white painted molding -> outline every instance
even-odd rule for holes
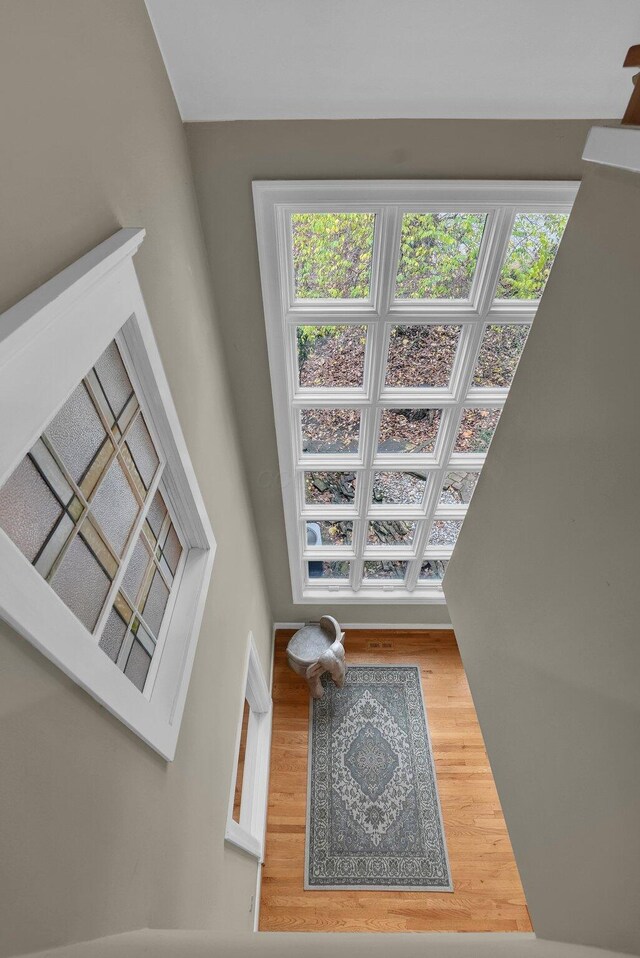
[[[634,172],[640,172],[640,127],[629,128],[617,127],[592,127],[589,133],[582,156],[583,160],[601,165],[610,166]]]
[[[248,634],[245,670],[245,682],[240,706],[235,745],[235,758],[231,783],[225,832],[225,840],[262,862],[264,851],[268,797],[272,719],[272,705],[270,693],[257,651],[253,634]],[[245,750],[239,822],[234,821],[233,813],[237,771],[245,698],[250,708]]]
[[[133,257],[144,239],[146,230],[138,228],[123,228],[4,312],[0,318],[0,366],[4,365],[13,355],[75,301],[124,261]]]
[[[165,759],[173,760],[216,549],[216,544],[178,418],[132,260],[145,235],[144,229],[122,229],[16,304],[0,316],[0,486],[4,483],[111,341],[116,340],[160,456],[160,468],[133,529],[94,631],[89,632],[2,529],[0,532],[0,616]],[[158,650],[142,694],[97,644],[105,620],[159,480],[186,552],[162,634],[158,636]]]
[[[463,519],[468,506],[440,504],[440,492],[447,470],[457,468],[481,471],[487,453],[455,453],[455,440],[465,407],[481,405],[500,412],[509,389],[476,389],[471,381],[487,322],[532,323],[538,300],[513,302],[494,298],[515,215],[521,210],[569,213],[579,184],[560,181],[327,180],[323,181],[253,181],[253,194],[286,533],[294,605],[446,605],[441,581],[420,577],[424,560],[449,560],[453,546],[429,541],[434,520]],[[395,296],[403,213],[407,211],[477,212],[485,216],[483,238],[468,300],[404,300]],[[369,295],[365,300],[298,299],[295,291],[291,216],[297,212],[327,210],[333,213],[364,211],[376,215]],[[394,324],[403,323],[454,322],[461,328],[455,362],[446,387],[386,388],[385,371]],[[299,378],[296,327],[329,322],[362,324],[367,330],[362,385],[340,389],[300,385]],[[436,405],[442,417],[434,450],[423,453],[391,453],[378,448],[379,421],[384,409]],[[304,448],[301,416],[306,408],[351,407],[360,415],[358,451],[310,453]],[[424,470],[427,479],[422,503],[376,505],[371,494],[376,470],[404,470],[411,467]],[[358,477],[353,500],[347,504],[308,503],[305,494],[305,470],[352,470]],[[383,547],[368,540],[368,522],[393,516],[414,524],[412,542]],[[352,540],[346,545],[308,543],[309,523],[338,518],[352,523]],[[406,574],[395,580],[367,576],[368,561],[386,559],[402,562]],[[315,577],[311,570],[314,562],[346,561],[349,574],[342,578]]]

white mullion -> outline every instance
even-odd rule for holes
[[[478,297],[478,311],[480,319],[484,322],[494,301],[494,295],[503,263],[516,214],[516,207],[503,207],[496,212],[495,223],[491,240],[490,254],[487,263]]]
[[[436,514],[441,490],[455,443],[459,424],[484,327],[482,313],[480,311],[475,323],[463,327],[458,349],[464,351],[459,363],[455,383],[452,383],[455,393],[455,403],[443,408],[443,416],[445,420],[441,425],[441,456],[439,462],[439,468],[433,475],[425,512],[425,520],[415,543],[416,556],[408,571],[407,582],[407,589],[412,592],[417,584],[421,565],[426,551],[428,539]],[[486,304],[486,289],[493,280],[496,256],[492,248],[496,235],[501,235],[504,217],[502,211],[498,211],[491,227],[492,233],[487,239],[488,247],[486,263],[477,297],[479,310]]]
[[[485,327],[485,318],[491,307],[493,296],[515,216],[515,210],[502,208],[496,211],[491,227],[492,231],[488,239],[487,258],[477,297],[478,311],[478,320],[469,326],[466,332],[465,352],[457,376],[455,405],[449,408],[449,421],[442,443],[442,458],[430,496],[426,513],[427,517],[422,534],[416,544],[417,559],[411,571],[411,581],[406,584],[411,591],[417,584],[420,566],[426,551],[428,539],[436,514],[442,486],[452,457],[462,412],[465,407]]]
[[[379,214],[380,223],[377,235],[379,246],[376,274],[371,278],[375,285],[372,289],[373,301],[379,316],[372,340],[375,349],[370,367],[369,406],[366,413],[367,427],[363,455],[364,469],[360,478],[363,488],[360,501],[361,510],[357,527],[357,535],[354,527],[354,549],[359,564],[354,568],[353,587],[357,591],[362,584],[363,568],[373,484],[373,464],[375,460],[379,418],[378,400],[383,388],[386,359],[384,352],[386,340],[383,316],[387,315],[393,297],[395,282],[394,268],[396,260],[395,243],[398,230],[399,212],[396,207],[387,207]]]
[[[131,556],[135,548],[150,506],[161,481],[165,463],[161,462],[153,481],[149,488],[146,499],[140,509],[138,517],[131,530],[125,551],[121,559],[116,573],[113,579],[96,625],[92,634],[99,639],[121,585]]]

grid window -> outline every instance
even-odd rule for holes
[[[443,601],[442,582],[513,380],[575,196],[574,184],[416,183],[254,184],[258,235],[294,600],[314,603],[326,595],[333,601]]]
[[[162,460],[150,433],[117,343],[113,340],[52,420],[0,490],[0,526],[88,631],[97,636],[99,647],[111,658],[138,689],[143,690],[159,638],[183,548],[167,505],[157,487],[162,470]]]

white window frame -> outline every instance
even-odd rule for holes
[[[494,295],[516,212],[570,213],[579,184],[571,181],[426,181],[253,181],[253,191],[261,277],[292,588],[294,603],[305,604],[330,599],[332,603],[445,603],[442,583],[419,580],[420,565],[426,558],[449,559],[454,547],[426,547],[433,520],[465,517],[467,506],[437,506],[443,476],[448,467],[480,472],[487,454],[451,456],[463,407],[503,408],[509,389],[472,388],[470,384],[486,323],[532,324],[539,301],[496,301]],[[297,212],[365,212],[377,214],[369,300],[301,300],[294,297],[290,216]],[[469,300],[396,300],[394,294],[403,212],[486,212],[487,220]],[[463,330],[449,387],[389,391],[384,388],[386,349],[391,325],[424,322],[459,323]],[[294,327],[312,323],[370,324],[363,387],[338,390],[299,388]],[[372,452],[381,407],[441,407],[442,420],[435,452],[425,456],[381,456]],[[304,455],[300,442],[299,409],[324,405],[361,409],[360,450],[357,455]],[[404,470],[413,465],[430,474],[422,507],[394,506],[383,510],[370,506],[370,485],[373,469]],[[305,505],[304,469],[316,471],[350,470],[366,479],[357,483],[354,506]],[[412,546],[395,549],[366,545],[367,516],[384,512],[396,518],[425,519]],[[309,549],[306,544],[306,520],[354,519],[354,547]],[[362,580],[363,561],[380,558],[409,560],[405,580]],[[351,560],[350,580],[309,579],[307,561],[339,559]]]
[[[174,758],[216,547],[215,541],[168,386],[132,259],[145,235],[144,229],[122,229],[0,316],[0,488],[110,342],[117,340],[164,468],[157,473],[151,493],[160,481],[184,549],[143,694],[97,645],[107,613],[105,608],[92,635],[0,528],[0,616],[169,762]],[[123,559],[123,567],[144,518],[141,512]],[[112,583],[115,591],[123,569]]]
[[[225,840],[256,858],[259,862],[263,861],[267,811],[272,715],[272,701],[257,651],[253,635],[249,632],[245,668],[245,681],[240,705],[226,827]],[[236,822],[233,817],[237,770],[240,748],[245,698],[250,709],[245,747],[241,794],[240,821]]]

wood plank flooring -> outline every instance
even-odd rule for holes
[[[260,931],[399,931],[532,931],[530,919],[486,752],[453,632],[442,630],[421,632],[348,630],[345,642],[348,663],[415,664],[420,666],[454,886],[454,893],[424,893],[369,891],[307,891],[303,890],[308,740],[308,697],[305,683],[287,667],[285,649],[293,630],[281,630],[277,632],[273,687],[274,717],[265,862],[263,866],[260,917]]]

